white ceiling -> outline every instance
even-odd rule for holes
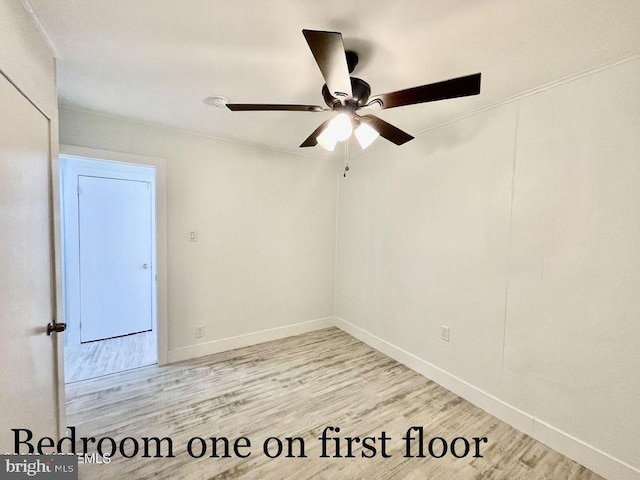
[[[298,112],[232,112],[202,104],[203,97],[222,94],[234,102],[298,103],[324,105],[320,91],[324,82],[301,32],[303,28],[342,32],[346,47],[360,53],[360,63],[353,75],[365,79],[378,94],[482,71],[482,93],[477,96],[381,111],[377,115],[414,135],[434,124],[593,67],[640,52],[640,1],[632,0],[173,0],[28,0],[58,54],[58,85],[61,104],[168,125],[209,135],[293,151],[330,114]],[[324,154],[318,146],[304,153]]]

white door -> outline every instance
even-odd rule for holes
[[[46,436],[57,437],[58,408],[57,399],[58,379],[55,360],[56,350],[56,334],[48,336],[46,326],[54,317],[51,180],[50,175],[50,144],[49,121],[0,74],[0,104],[3,112],[0,116],[0,375],[0,452],[14,452],[12,428],[27,428],[32,430],[35,438]]]
[[[152,330],[153,326],[152,205],[151,183],[142,181],[78,175],[78,220],[80,287],[80,317],[81,343]]]

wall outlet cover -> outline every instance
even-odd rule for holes
[[[450,328],[447,326],[441,326],[441,331],[440,336],[441,340],[448,342],[450,341]]]

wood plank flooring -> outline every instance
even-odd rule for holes
[[[70,383],[102,376],[150,365],[157,363],[157,341],[155,332],[151,331],[76,345],[65,346],[65,383]]]
[[[76,436],[111,437],[118,442],[125,437],[172,437],[176,458],[124,458],[117,456],[107,465],[80,464],[80,479],[382,479],[509,479],[601,479],[596,474],[509,426],[445,389],[335,328],[331,328],[164,367],[149,367],[67,385],[68,423],[77,427]],[[425,426],[425,449],[429,439],[438,436],[451,440],[456,437],[488,437],[488,443],[481,448],[484,458],[456,458],[448,454],[442,458],[404,458],[404,444],[401,438],[410,426]],[[318,439],[326,426],[340,427],[340,436],[379,436],[383,430],[390,438],[387,453],[392,457],[361,458],[361,453],[368,450],[357,445],[352,451],[358,458],[321,458],[321,444]],[[191,458],[186,452],[187,441],[194,436],[236,438],[245,435],[252,442],[249,458]],[[268,458],[262,451],[262,443],[272,435],[280,438],[297,436],[304,438],[306,458]],[[346,456],[346,445],[343,440],[341,454]]]

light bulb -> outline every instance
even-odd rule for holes
[[[339,113],[329,124],[327,130],[330,130],[333,138],[337,141],[341,141],[345,140],[349,138],[353,130],[351,119],[348,115],[344,113]]]
[[[333,136],[330,128],[326,128],[317,138],[317,142],[325,149],[329,151],[334,151],[337,141]]]
[[[379,137],[379,133],[374,129],[366,123],[362,122],[356,129],[354,133],[362,149],[366,149],[370,145]]]

